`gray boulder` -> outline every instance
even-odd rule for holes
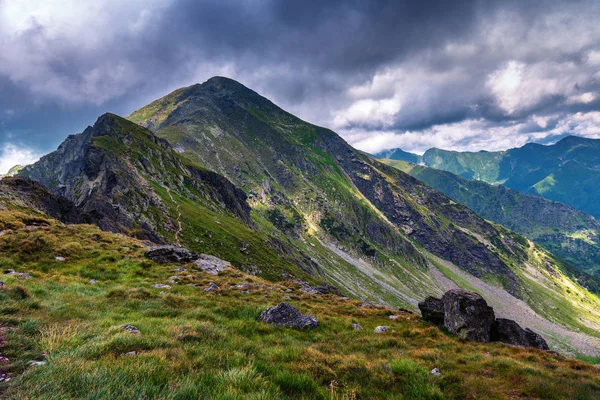
[[[374,329],[374,333],[383,333],[387,332],[387,330],[391,327],[387,326],[378,326]]]
[[[197,255],[191,251],[184,248],[168,245],[158,246],[151,248],[145,252],[145,257],[158,262],[165,263],[185,263],[193,261],[199,258]]]
[[[494,311],[479,294],[458,289],[454,289],[445,293],[442,298],[444,306],[444,326],[451,332],[455,334],[460,338],[472,341],[489,342],[491,327],[495,320]]]
[[[229,262],[222,260],[214,256],[203,254],[201,254],[194,262],[198,268],[202,270],[202,271],[211,275],[217,275],[221,271],[233,266]]]
[[[423,319],[436,325],[444,325],[444,304],[441,299],[436,298],[429,295],[423,302],[418,302],[418,308],[420,309]]]
[[[545,350],[549,350],[548,344],[546,342],[541,336],[528,328],[524,329],[514,321],[509,319],[498,318],[493,324],[491,328],[491,341],[497,341],[512,345],[527,347],[533,347]]]
[[[267,309],[260,314],[260,319],[267,323],[278,326],[282,326],[300,329],[311,329],[317,327],[318,323],[317,319],[313,316],[309,315],[303,315],[295,308],[287,303],[283,302],[275,306]]]
[[[123,330],[133,334],[141,334],[140,330],[136,327],[132,325],[128,324],[124,324],[126,325],[122,325],[121,327]]]

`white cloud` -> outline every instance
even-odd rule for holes
[[[350,130],[343,132],[343,136],[355,147],[366,152],[375,153],[386,149],[397,148],[420,154],[430,148],[435,147],[447,150],[466,151],[477,151],[482,150],[497,151],[515,147],[519,147],[529,142],[534,142],[549,138],[558,137],[568,134],[590,138],[600,138],[600,111],[582,112],[560,117],[555,115],[542,118],[533,116],[521,122],[517,122],[504,126],[495,126],[482,119],[461,121],[456,123],[437,125],[422,131],[409,131],[401,133],[390,131],[380,131]],[[553,129],[545,130],[551,120],[557,120]]]
[[[0,174],[5,174],[13,167],[17,165],[28,165],[38,160],[42,155],[33,150],[25,147],[20,147],[9,143],[0,148]]]
[[[83,103],[99,104],[124,94],[144,79],[138,72],[137,60],[130,60],[122,50],[123,41],[134,40],[170,2],[159,0],[137,0],[125,2],[118,0],[106,0],[91,2],[72,0],[49,0],[42,2],[36,0],[0,1],[0,75],[5,75],[12,81],[28,88],[36,94],[70,103]]]

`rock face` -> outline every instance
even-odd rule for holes
[[[221,271],[233,266],[228,262],[220,259],[214,256],[203,254],[201,254],[194,262],[198,268],[207,273],[211,275],[217,275]]]
[[[267,309],[260,314],[260,319],[263,321],[276,326],[282,326],[300,329],[311,329],[317,327],[318,323],[317,319],[313,316],[309,315],[303,315],[295,308],[288,303],[282,302],[276,306]]]
[[[33,179],[44,185],[57,197],[65,197],[79,213],[88,216],[103,230],[128,234],[157,243],[167,243],[173,240],[163,234],[167,232],[174,233],[178,215],[167,206],[173,201],[171,196],[176,195],[190,199],[200,207],[205,207],[227,215],[233,215],[245,223],[249,222],[250,208],[246,201],[246,195],[226,178],[206,169],[193,165],[176,153],[166,140],[158,138],[149,131],[113,114],[103,114],[92,127],[88,127],[81,134],[69,136],[56,151],[43,157],[37,162],[22,169],[18,175]],[[150,182],[160,185],[162,190],[157,190]]]
[[[184,248],[174,246],[166,245],[163,246],[159,246],[153,247],[145,252],[145,257],[158,262],[165,263],[185,263],[193,261],[199,257],[194,253]]]
[[[424,319],[427,321],[437,325],[444,325],[444,304],[441,299],[436,298],[429,295],[423,302],[419,302],[418,305]]]
[[[445,293],[442,299],[444,306],[444,324],[449,331],[455,334],[460,338],[472,341],[489,342],[491,327],[495,320],[494,311],[479,294],[473,293],[458,289],[454,289]]]
[[[535,347],[544,350],[550,350],[545,340],[538,334],[528,328],[524,329],[514,321],[509,319],[498,318],[491,327],[491,341],[497,341],[512,345],[528,347]]]

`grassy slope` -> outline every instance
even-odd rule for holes
[[[424,153],[421,160],[424,164],[433,168],[450,171],[465,178],[481,180],[491,183],[500,183],[500,168],[499,164],[506,152],[488,152],[484,151],[478,152],[461,152],[449,151],[433,148]]]
[[[558,399],[596,399],[600,391],[600,372],[588,364],[539,351],[494,344],[463,343],[426,323],[414,314],[403,313],[396,321],[389,321],[392,309],[360,307],[359,302],[330,295],[304,295],[293,282],[270,283],[231,269],[215,277],[199,273],[176,273],[170,265],[160,265],[143,259],[141,242],[101,231],[90,225],[65,226],[33,212],[0,211],[0,266],[32,274],[32,279],[20,280],[12,276],[2,277],[8,286],[0,290],[0,326],[12,328],[4,333],[6,341],[0,352],[10,360],[0,367],[11,374],[12,380],[0,384],[3,399],[146,399],[275,399],[279,398],[336,399],[496,399],[523,398]],[[260,311],[285,299],[305,313],[315,314],[321,324],[314,331],[298,331],[272,327],[256,320]],[[176,274],[182,281],[166,294],[150,286],[154,283],[163,283]],[[131,323],[141,330],[141,335],[129,334],[118,326]],[[391,325],[392,331],[381,335],[372,333],[374,326]],[[212,280],[222,289],[209,294],[202,290]],[[245,294],[233,285],[249,282],[251,293]],[[428,374],[436,366],[444,375],[439,379]],[[45,359],[46,365],[34,367],[30,361]],[[350,324],[359,322],[365,329],[355,332]],[[58,255],[67,257],[63,263],[53,259]],[[97,279],[99,283],[91,286],[89,279]]]
[[[565,205],[525,194],[500,186],[493,186],[483,182],[466,180],[448,172],[408,163],[402,161],[382,160],[384,162],[406,172],[453,199],[467,206],[483,217],[503,225],[531,239],[555,254],[583,270],[593,274],[600,274],[600,225],[594,217]]]

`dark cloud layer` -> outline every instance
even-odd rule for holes
[[[304,119],[333,127],[352,143],[369,151],[396,146],[418,151],[434,146],[469,149],[511,147],[531,140],[547,142],[568,132],[594,137],[600,135],[600,30],[596,20],[600,7],[595,1],[514,1],[500,2],[478,1],[253,1],[231,0],[131,1],[101,0],[88,5],[22,0],[21,4],[0,0],[0,153],[5,146],[42,152],[51,150],[67,135],[81,130],[105,110],[126,114],[175,88],[201,81],[215,75],[228,75],[257,90]]]

